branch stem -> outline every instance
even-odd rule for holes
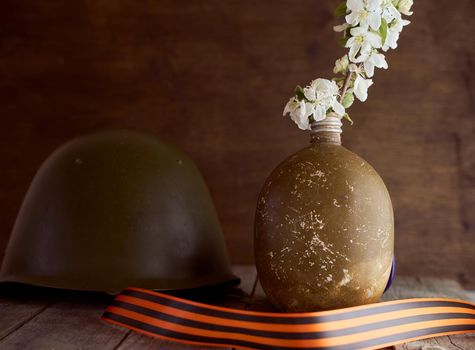
[[[342,89],[342,93],[340,97],[340,101],[338,101],[342,104],[347,90],[348,90],[351,80],[353,74],[354,73],[349,71],[344,81],[343,87]]]
[[[342,88],[342,92],[340,97],[340,101],[338,102],[342,103],[347,90],[348,90],[351,80],[353,76],[354,72],[348,71],[348,73],[346,77],[345,78],[344,83]],[[360,64],[357,69],[357,71],[362,68],[362,64]]]

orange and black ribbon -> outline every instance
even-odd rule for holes
[[[329,349],[333,350],[350,349],[375,349],[424,338],[475,331],[475,304],[459,300],[429,298],[401,300],[321,312],[285,314],[247,311],[208,305],[152,291],[134,288],[129,288],[122,292],[106,310],[103,316],[103,320],[155,337],[189,344],[257,349]]]

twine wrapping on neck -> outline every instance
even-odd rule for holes
[[[311,136],[312,142],[318,141],[323,142],[327,142],[341,144],[341,138],[342,128],[341,130],[342,125],[341,118],[332,115],[328,115],[325,119],[312,123],[311,128],[312,129]]]

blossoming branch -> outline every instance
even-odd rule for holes
[[[343,33],[342,44],[349,49],[348,53],[336,61],[333,71],[337,76],[330,80],[321,78],[314,80],[304,88],[297,86],[294,95],[285,106],[284,115],[289,114],[292,120],[303,130],[311,129],[311,123],[325,119],[329,115],[337,116],[353,122],[346,111],[353,103],[356,98],[362,102],[366,101],[368,94],[368,89],[373,83],[374,68],[388,69],[388,65],[383,52],[397,48],[397,42],[403,27],[411,23],[402,18],[402,14],[410,17],[413,0],[348,0],[338,6],[334,13],[338,17],[344,17],[345,23],[335,26],[334,31]]]

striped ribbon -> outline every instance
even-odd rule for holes
[[[285,314],[247,311],[208,305],[152,291],[135,288],[128,288],[115,298],[114,303],[105,310],[102,320],[159,338],[188,344],[244,348],[249,349],[375,349],[424,338],[475,331],[475,304],[459,300],[431,298],[408,299],[321,312]]]

